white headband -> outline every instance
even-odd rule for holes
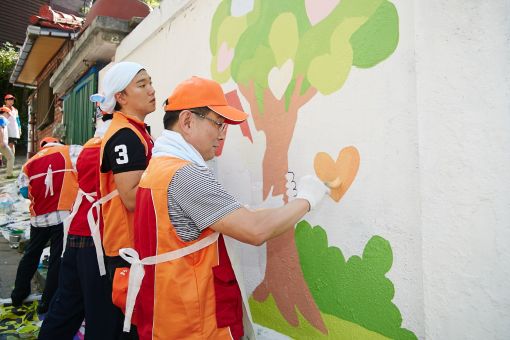
[[[90,100],[93,102],[99,102],[101,110],[108,113],[112,113],[116,104],[115,94],[124,90],[140,70],[144,69],[143,65],[133,62],[119,62],[108,70],[102,82],[102,93],[97,93],[90,96]]]

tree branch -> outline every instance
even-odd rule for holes
[[[242,95],[246,98],[250,105],[251,114],[255,124],[256,130],[263,130],[264,121],[262,118],[263,113],[259,110],[259,106],[257,100],[255,89],[255,86],[253,80],[249,80],[248,86],[240,83],[239,82],[238,87]]]
[[[315,88],[310,86],[306,92],[302,95],[300,94],[301,90],[301,88],[304,78],[304,76],[298,76],[296,79],[296,85],[292,97],[297,99],[291,101],[291,106],[293,106],[296,111],[310,100],[317,92]]]

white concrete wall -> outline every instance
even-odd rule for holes
[[[509,2],[505,0],[488,1],[413,1],[395,0],[400,20],[400,42],[394,54],[378,66],[365,70],[353,69],[344,87],[330,96],[317,95],[301,109],[289,153],[289,167],[299,176],[313,172],[313,155],[320,150],[336,156],[340,148],[350,145],[357,146],[361,156],[360,170],[351,188],[339,204],[328,200],[306,219],[313,225],[318,224],[326,228],[329,244],[339,247],[346,257],[360,255],[371,236],[380,235],[390,242],[393,250],[393,266],[388,276],[395,286],[395,303],[402,313],[403,325],[422,339],[506,339],[510,333],[510,252],[505,248],[510,242],[510,155],[506,148],[510,141]],[[158,109],[147,118],[155,137],[161,133],[163,112],[160,105],[177,83],[192,75],[210,77],[209,25],[218,1],[165,0],[122,42],[117,51],[116,60],[131,60],[145,64],[155,84]],[[260,190],[262,185],[261,162],[265,141],[264,134],[256,132],[250,119],[255,144],[249,143],[237,129],[230,129],[223,155],[216,163],[219,179],[243,202],[254,206],[262,203]],[[264,249],[246,248],[244,255],[252,259],[246,263],[246,286],[250,292],[262,278],[264,271]],[[231,82],[223,87],[227,91],[237,87]],[[245,110],[250,107],[241,97]]]
[[[510,243],[510,155],[508,148],[510,141],[510,19],[510,3],[506,1],[415,1],[416,52],[420,174],[425,301],[425,328],[428,339],[508,339],[510,332],[510,254],[507,247]]]

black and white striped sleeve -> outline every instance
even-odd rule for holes
[[[168,205],[169,215],[176,232],[183,241],[191,241],[197,239],[202,231],[233,211],[242,207],[240,203],[222,187],[208,167],[192,164],[188,164],[176,172],[168,188]]]

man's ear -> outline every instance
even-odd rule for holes
[[[187,110],[182,110],[179,114],[178,124],[180,129],[183,133],[188,134],[190,131],[193,123],[191,111]]]
[[[117,92],[114,96],[116,100],[116,101],[119,105],[124,106],[127,102],[126,97],[124,93],[125,92]]]

